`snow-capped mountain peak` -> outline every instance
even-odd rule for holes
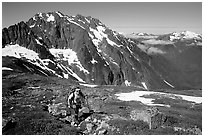
[[[171,33],[169,37],[170,37],[170,41],[176,40],[189,39],[201,39],[201,35],[195,33],[190,31],[184,31],[180,32],[175,32]]]
[[[170,87],[168,83],[164,82],[162,75],[167,76],[165,72],[158,76],[157,68],[165,66],[169,63],[163,62],[162,58],[168,53],[168,49],[175,49],[171,44],[175,41],[169,41],[169,37],[178,38],[198,36],[188,31],[181,33],[173,33],[162,36],[157,40],[158,35],[154,35],[146,33],[139,33],[132,37],[128,37],[110,29],[99,20],[89,16],[87,17],[79,14],[75,16],[64,15],[59,12],[50,12],[46,13],[38,13],[26,23],[19,23],[19,24],[2,30],[4,54],[8,48],[8,44],[13,45],[18,44],[18,46],[10,46],[9,50],[14,47],[26,52],[15,53],[14,51],[8,54],[20,60],[26,58],[26,61],[33,65],[38,66],[42,72],[46,71],[46,74],[77,80],[81,82],[85,82],[95,84],[122,85],[131,86],[129,85],[142,86],[146,88],[169,87],[176,88],[181,85],[175,85],[174,77],[165,80],[169,81],[174,85]],[[168,42],[167,46],[161,46],[162,49],[157,48],[148,43],[161,44],[166,44],[166,40]],[[157,58],[153,58],[156,53],[161,59],[162,66],[157,64]],[[27,54],[27,49],[35,51],[33,52],[28,52],[31,54]],[[141,42],[147,39],[149,43]]]
[[[135,32],[131,33],[130,35],[141,36],[152,36],[153,34],[146,33],[144,32],[133,33]]]

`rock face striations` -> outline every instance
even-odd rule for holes
[[[59,12],[50,12],[46,13],[38,13],[26,22],[21,22],[15,25],[2,29],[2,36],[3,52],[9,52],[8,48],[12,45],[17,45],[36,52],[39,58],[30,61],[24,53],[20,52],[16,53],[20,59],[24,58],[34,64],[49,72],[51,74],[59,77],[75,79],[80,82],[103,85],[116,85],[137,86],[146,89],[171,88],[179,89],[190,88],[200,88],[201,79],[197,78],[196,84],[195,82],[189,87],[185,85],[192,81],[188,78],[187,83],[184,79],[180,84],[176,79],[177,75],[172,75],[176,68],[174,63],[167,63],[170,61],[166,57],[166,47],[162,49],[162,52],[149,52],[152,54],[149,54],[140,48],[145,46],[145,44],[134,39],[128,38],[114,31],[107,27],[99,20],[89,16],[87,17],[81,15],[71,16],[64,15]],[[195,77],[189,74],[193,82]],[[10,53],[3,55],[4,56],[12,56]],[[200,72],[201,71],[196,72],[197,77]],[[193,65],[196,69],[197,64]]]

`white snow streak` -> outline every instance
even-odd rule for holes
[[[66,67],[61,64],[59,65],[58,63],[58,67],[62,69],[62,70],[66,70],[68,74],[67,74],[63,73],[65,79],[66,77],[68,80],[69,76],[68,73],[69,74],[75,78],[79,81],[85,83],[85,81],[84,81],[75,73],[68,67]]]
[[[6,67],[2,67],[2,70],[13,70],[13,69]]]
[[[61,17],[63,17],[63,15],[59,12],[55,12]]]
[[[141,83],[145,89],[148,89],[145,82],[141,82]]]
[[[93,39],[94,39],[94,36],[92,34],[88,33],[90,38]]]
[[[38,39],[35,39],[37,43],[37,44],[42,45],[42,43],[40,43]]]
[[[133,53],[127,45],[127,48],[132,55]]]
[[[86,82],[82,79],[75,73],[69,68],[66,68],[70,71],[68,72],[72,72],[70,74],[78,80],[78,81],[83,82],[85,83]]]
[[[75,22],[70,20],[70,22],[82,28],[82,29],[86,29],[84,27],[79,24]]]
[[[99,85],[88,84],[82,83],[78,83],[81,85],[88,87],[97,87]]]
[[[84,24],[86,23],[84,21],[79,19],[78,21],[82,22]]]
[[[84,27],[79,24],[73,21],[75,20],[68,17],[67,18],[67,19],[69,22],[74,24],[82,28],[82,29],[86,29]]]
[[[171,87],[174,88],[174,86],[165,80],[164,81],[165,83]]]
[[[85,17],[85,20],[89,23],[91,22]]]

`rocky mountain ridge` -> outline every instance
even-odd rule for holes
[[[71,16],[64,15],[59,12],[49,12],[47,13],[39,13],[34,16],[27,22],[20,22],[19,24],[2,29],[2,39],[3,49],[9,45],[13,45],[17,44],[31,50],[35,51],[39,56],[38,62],[42,62],[40,66],[44,69],[46,68],[41,66],[47,66],[46,70],[50,72],[53,75],[65,78],[71,78],[83,82],[102,85],[121,85],[142,87],[145,89],[172,88],[190,88],[181,83],[173,82],[173,78],[169,80],[167,72],[165,75],[158,71],[160,65],[165,65],[163,56],[156,54],[151,50],[150,54],[141,49],[141,46],[145,46],[145,44],[133,39],[125,37],[107,27],[97,19],[90,17],[85,17],[81,15]],[[160,59],[159,64],[154,60],[157,55]],[[171,86],[166,83],[172,83]],[[197,86],[189,87],[192,88],[198,87]]]

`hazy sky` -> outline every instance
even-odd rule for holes
[[[162,33],[168,33],[168,32],[188,30],[198,33],[202,33],[202,3],[197,2],[193,3],[183,3],[185,2],[177,3],[178,2],[171,3],[163,2],[165,3],[157,2],[152,3],[148,2],[144,3],[134,2],[111,2],[102,3],[96,2],[97,3],[85,2],[76,2],[78,3],[69,2],[65,3],[61,2],[51,2],[47,3],[35,2],[37,3],[31,2],[20,2],[16,3],[6,2],[2,2],[2,27],[7,27],[13,24],[17,23],[21,21],[27,21],[37,13],[42,12],[56,11],[60,11],[66,15],[73,15],[80,14],[86,16],[91,16],[100,20],[110,28],[119,32],[129,33],[134,32],[143,32],[159,34]]]

